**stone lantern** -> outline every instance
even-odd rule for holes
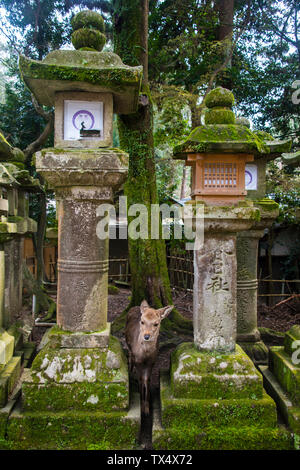
[[[161,415],[163,428],[156,430],[154,434],[154,448],[178,449],[178,442],[185,449],[244,449],[257,448],[272,449],[289,444],[276,426],[276,404],[265,394],[261,375],[243,349],[237,343],[237,259],[236,248],[238,233],[248,231],[255,222],[260,220],[260,211],[250,199],[246,200],[245,174],[246,164],[253,162],[256,154],[265,148],[260,139],[246,127],[235,123],[235,116],[231,110],[234,100],[231,91],[219,87],[209,93],[205,100],[206,107],[205,124],[193,130],[185,142],[175,147],[174,158],[184,159],[188,165],[192,165],[193,177],[191,205],[194,211],[192,222],[196,222],[198,203],[203,205],[204,244],[195,243],[194,254],[193,324],[194,328],[194,343],[182,343],[172,354],[170,376],[163,374],[161,378]]]
[[[57,324],[47,335],[47,344],[39,353],[23,380],[22,395],[22,407],[26,415],[41,422],[48,422],[50,414],[54,412],[60,425],[56,429],[47,448],[55,448],[57,440],[68,440],[67,448],[83,448],[92,443],[107,441],[112,448],[129,445],[138,429],[139,413],[128,415],[129,399],[129,386],[127,362],[118,340],[110,335],[110,326],[107,322],[108,240],[97,236],[97,225],[100,220],[97,209],[101,203],[112,203],[114,193],[124,182],[127,176],[128,154],[112,147],[112,131],[113,113],[131,114],[137,109],[143,67],[130,67],[123,64],[119,56],[110,52],[101,52],[105,40],[103,18],[93,11],[81,11],[72,20],[72,41],[76,50],[59,50],[51,52],[42,62],[20,57],[20,68],[23,79],[41,105],[55,106],[55,148],[47,148],[36,154],[36,169],[54,190],[58,204],[58,279]],[[19,431],[27,439],[26,431],[21,418]],[[45,445],[39,434],[37,446]],[[68,429],[66,437],[63,429],[66,425]]]

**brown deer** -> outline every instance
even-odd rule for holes
[[[125,330],[125,336],[129,351],[129,369],[131,373],[135,367],[139,383],[141,406],[141,414],[146,416],[150,414],[150,409],[149,405],[150,397],[150,380],[153,366],[157,357],[158,347],[158,339],[161,321],[171,312],[175,306],[171,305],[158,309],[154,309],[149,306],[146,300],[143,300],[140,307],[133,307],[128,311]]]

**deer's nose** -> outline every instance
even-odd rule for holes
[[[150,336],[151,335],[147,334],[143,336],[145,337],[144,338],[146,341],[149,340]]]

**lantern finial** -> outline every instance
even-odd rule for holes
[[[89,10],[85,10],[80,12],[73,17],[71,21],[73,32],[71,37],[72,43],[76,50],[80,50],[101,51],[105,45],[106,39],[104,32],[105,28],[104,21],[102,17],[99,13]]]
[[[217,87],[209,92],[205,99],[205,104],[208,109],[205,114],[205,124],[235,124],[235,115],[231,109],[234,103],[234,97],[233,93],[229,90],[221,87]]]

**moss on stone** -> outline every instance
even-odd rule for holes
[[[219,124],[235,124],[235,117],[234,113],[230,109],[223,107],[215,107],[211,109],[207,109],[205,113],[205,121],[206,125]]]
[[[65,384],[51,384],[41,385],[24,383],[22,389],[24,410],[33,411],[55,411],[74,410],[101,411],[106,412],[124,410],[128,409],[129,403],[128,384],[124,383],[96,382],[92,383],[84,382],[79,383]]]
[[[106,38],[104,34],[99,31],[95,29],[84,28],[80,28],[73,32],[71,38],[73,46],[78,50],[78,49],[87,47],[95,49],[97,51],[101,51],[106,43]]]
[[[156,431],[154,434],[153,448],[157,450],[293,450],[293,440],[290,432],[286,431],[285,429],[267,428],[262,429],[255,426],[222,427],[220,428],[211,426],[207,428],[202,429],[192,426],[184,426],[182,425],[175,428],[169,428],[163,431]]]
[[[253,425],[263,428],[276,426],[277,420],[277,415],[275,402],[264,392],[261,398],[257,400],[249,398],[237,399],[225,399],[221,400],[215,399],[206,399],[174,398],[167,377],[164,373],[161,377],[161,409],[162,425],[166,428],[178,427],[183,423],[188,423],[202,429],[208,426],[236,426]]]
[[[263,388],[262,385],[262,376],[258,373],[250,359],[238,345],[236,345],[236,351],[232,354],[224,354],[213,352],[202,352],[197,349],[193,343],[183,343],[173,352],[171,362],[171,387],[173,396],[177,398],[184,398],[207,399],[214,398],[219,399],[242,398],[247,398],[258,399],[262,397]]]
[[[189,153],[202,153],[216,150],[217,143],[224,152],[255,153],[270,153],[270,150],[263,140],[246,127],[244,126],[232,124],[216,124],[214,125],[210,125],[200,126],[192,131],[185,142],[174,147],[174,157],[179,158]]]
[[[119,288],[111,284],[109,285],[108,286],[108,294],[111,295],[117,295],[119,292]]]
[[[22,413],[18,409],[10,417],[7,430],[7,442],[11,449],[19,450],[23,449],[62,450],[85,450],[94,446],[103,446],[104,449],[129,449],[134,448],[138,431],[138,421],[133,419],[128,419],[127,414],[119,412],[104,413],[95,411],[89,412],[72,411],[56,413],[50,412]]]
[[[205,106],[209,108],[220,107],[218,106],[231,108],[234,104],[234,97],[233,93],[229,90],[222,87],[217,87],[209,92],[205,99]]]

